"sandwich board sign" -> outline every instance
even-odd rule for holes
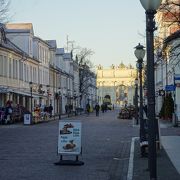
[[[65,155],[77,155],[81,154],[81,122],[73,121],[60,121],[59,123],[59,127],[58,144],[58,154]]]

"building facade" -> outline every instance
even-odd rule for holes
[[[179,74],[180,70],[179,65],[179,47],[180,39],[179,41],[180,33],[180,26],[179,22],[180,14],[180,10],[178,4],[179,4],[179,0],[175,0],[169,1],[163,0],[161,6],[156,15],[156,21],[158,26],[158,30],[157,35],[155,38],[155,77],[156,99],[156,114],[159,115],[163,106],[164,100],[166,95],[168,94],[172,94],[172,95],[174,102],[175,113],[178,119],[180,119],[180,111],[179,106],[180,108],[179,96],[180,98],[179,91],[179,81],[175,80],[175,78],[179,78]]]
[[[36,107],[41,107],[42,112],[50,103],[53,107],[53,115],[65,113],[65,105],[67,104],[73,107],[73,111],[80,106],[79,79],[79,66],[77,62],[73,60],[72,53],[66,52],[65,53],[64,48],[58,48],[55,40],[44,40],[34,35],[33,27],[31,23],[19,23],[15,24],[8,24],[5,26],[0,23],[0,66],[1,71],[0,74],[0,107],[5,107],[8,101],[11,102],[13,107],[21,105],[29,112],[33,112]]]
[[[110,101],[111,104],[117,107],[120,106],[128,105],[132,105],[133,104],[134,90],[134,83],[136,75],[136,70],[133,68],[124,66],[122,63],[118,66],[112,65],[112,66],[108,68],[104,68],[103,66],[99,65],[97,68],[97,98],[99,103],[101,104],[105,101]]]

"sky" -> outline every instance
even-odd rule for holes
[[[67,35],[69,40],[74,42],[74,47],[79,47],[90,49],[95,53],[90,58],[94,65],[102,64],[104,67],[108,67],[113,64],[118,65],[122,62],[127,65],[130,63],[135,65],[136,59],[134,55],[134,47],[140,43],[144,45],[145,41],[143,36],[145,33],[145,12],[139,0],[132,0],[128,1],[122,0],[27,0],[11,0],[10,8],[9,10],[12,17],[9,23],[32,23],[35,35],[45,40],[49,40],[51,39],[56,40],[59,48],[65,47],[67,43]]]

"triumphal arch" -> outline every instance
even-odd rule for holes
[[[131,66],[132,65],[126,66],[122,63],[120,65],[116,66],[112,64],[110,67],[106,68],[100,65],[98,65],[96,70],[97,74],[97,98],[99,103],[101,104],[104,102],[111,102],[109,103],[115,106],[115,107],[123,105],[128,105],[133,104],[134,90],[134,82],[137,74],[136,73],[136,69]]]

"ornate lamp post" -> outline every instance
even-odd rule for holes
[[[140,94],[139,92],[140,98],[140,106],[139,111],[140,127],[140,139],[141,151],[141,155],[142,157],[145,156],[145,149],[144,142],[146,142],[146,138],[144,122],[143,115],[143,96],[142,89],[143,91],[142,86],[142,75],[143,63],[143,59],[145,55],[144,45],[143,47],[140,43],[135,47],[135,51],[134,53],[136,57],[138,60],[137,59],[137,63],[136,65],[139,72],[139,80],[140,84],[139,86]]]
[[[62,103],[62,98],[61,87],[59,87],[58,90],[59,102],[58,100],[59,104],[59,119],[61,119],[61,115]]]
[[[47,97],[48,95],[47,102],[48,100],[47,104],[49,107],[49,102],[50,90],[50,85],[46,85],[47,89]]]
[[[31,82],[29,82],[30,91],[31,95],[31,115],[32,113],[32,108],[33,110],[32,103],[32,97],[33,99],[32,94],[33,83]]]
[[[156,127],[155,108],[155,94],[154,75],[154,35],[155,25],[154,16],[157,10],[161,3],[161,0],[140,0],[141,3],[146,12],[146,39],[147,59],[147,88],[148,94],[147,98],[148,102],[148,114],[147,112],[148,120],[148,143],[149,161],[150,179],[153,180],[157,179],[157,174],[156,145]]]
[[[134,101],[135,104],[135,113],[136,125],[140,124],[139,123],[138,118],[138,80],[136,77],[134,84],[135,82],[135,100],[134,98],[135,102]]]

